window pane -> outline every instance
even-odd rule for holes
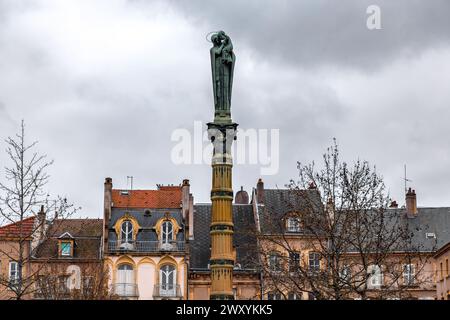
[[[133,228],[131,221],[127,220],[123,222],[121,228],[121,237],[123,242],[132,242]]]
[[[118,270],[125,270],[129,271],[133,269],[131,265],[127,264],[123,264],[119,266]]]
[[[162,241],[165,243],[169,243],[173,238],[173,226],[171,222],[169,221],[165,221],[162,225]]]
[[[309,266],[311,271],[319,271],[320,269],[320,257],[318,253],[310,253],[309,256]]]
[[[71,243],[67,242],[62,242],[61,245],[61,255],[66,256],[70,256],[71,254]]]

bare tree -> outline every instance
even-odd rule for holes
[[[24,121],[22,121],[20,131],[15,137],[8,137],[5,141],[7,145],[6,152],[11,162],[10,166],[5,167],[5,180],[0,182],[0,216],[5,224],[13,224],[9,234],[2,234],[3,245],[0,250],[0,257],[6,257],[10,261],[14,262],[14,272],[9,275],[0,275],[0,286],[9,291],[11,298],[20,300],[24,298],[35,290],[34,281],[34,273],[31,269],[31,260],[34,251],[43,240],[50,235],[45,232],[54,219],[66,219],[78,210],[65,199],[59,196],[53,199],[45,192],[45,187],[50,179],[47,170],[54,162],[48,161],[46,156],[34,151],[38,141],[28,143],[26,139]],[[30,225],[31,217],[36,217],[34,224]],[[54,213],[53,217],[49,217],[49,213]]]
[[[103,265],[102,260],[81,264],[79,271],[71,274],[67,274],[67,267],[70,263],[44,263],[40,269],[39,274],[35,274],[36,280],[36,291],[34,295],[37,299],[50,300],[111,300],[117,298],[108,287],[109,275],[108,269]]]
[[[304,293],[315,299],[364,299],[409,298],[412,287],[416,288],[422,283],[429,281],[422,272],[429,256],[424,250],[423,245],[414,240],[414,233],[409,226],[403,210],[389,208],[390,201],[382,178],[368,162],[357,160],[352,166],[340,160],[338,147],[335,141],[323,156],[323,168],[317,169],[314,162],[306,165],[298,163],[299,177],[298,181],[292,180],[283,196],[283,208],[271,208],[267,204],[261,222],[264,226],[258,235],[261,260],[260,264],[265,282],[265,290],[286,298],[300,297]]]

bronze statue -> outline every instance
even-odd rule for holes
[[[210,51],[211,57],[212,74],[215,109],[215,117],[227,121],[231,121],[230,116],[232,88],[234,68],[236,58],[233,52],[233,46],[230,37],[222,31],[220,31],[212,35],[211,39],[213,46]]]

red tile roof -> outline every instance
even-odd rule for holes
[[[121,190],[112,189],[112,197],[113,207],[120,208],[147,208],[151,209],[164,208],[180,208],[181,204],[182,194],[180,186],[158,186],[158,190],[130,190],[128,195],[121,193]]]
[[[34,231],[33,229],[35,218],[36,217],[30,217],[20,221],[7,225],[0,227],[0,237],[16,237],[25,238],[31,236]],[[22,224],[22,235],[20,234],[20,230]]]

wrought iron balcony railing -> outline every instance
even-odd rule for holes
[[[112,289],[114,294],[120,297],[129,298],[134,298],[139,296],[137,284],[127,283],[117,283],[112,285]]]
[[[153,297],[156,298],[163,298],[161,299],[168,298],[178,298],[178,299],[182,298],[181,290],[179,285],[171,284],[158,284],[154,286],[154,290]]]
[[[108,252],[162,252],[166,251],[175,252],[179,252],[184,251],[185,247],[185,243],[182,241],[173,241],[168,243],[164,243],[159,241],[120,241],[110,240],[108,243]]]

